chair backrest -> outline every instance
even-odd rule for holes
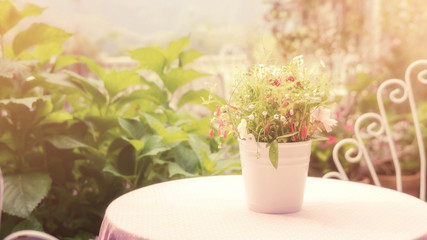
[[[358,117],[355,123],[354,128],[355,137],[343,139],[334,146],[332,157],[338,171],[325,174],[323,178],[338,178],[344,180],[350,180],[341,163],[339,157],[339,150],[345,146],[350,144],[355,147],[345,149],[344,158],[349,162],[360,162],[363,158],[375,185],[381,186],[380,182],[366,145],[367,143],[366,139],[374,137],[385,137],[389,147],[390,153],[396,176],[396,190],[402,191],[402,173],[399,159],[399,155],[396,150],[396,144],[393,138],[384,104],[383,97],[384,93],[388,93],[389,100],[394,103],[402,103],[406,101],[409,103],[419,153],[420,169],[420,199],[426,200],[426,158],[423,137],[420,128],[420,124],[411,83],[411,76],[414,72],[415,68],[422,67],[424,70],[419,71],[417,75],[418,81],[423,84],[427,84],[427,59],[418,60],[409,65],[405,73],[405,80],[395,79],[391,79],[387,80],[380,85],[377,92],[377,101],[380,113],[366,113]],[[372,122],[366,125],[366,120],[371,120]],[[361,129],[366,126],[365,132]]]
[[[19,231],[12,233],[3,239],[4,240],[58,240],[58,239],[46,233],[33,230],[22,230],[20,231]]]

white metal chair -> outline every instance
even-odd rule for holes
[[[332,155],[333,159],[338,171],[325,174],[323,178],[338,178],[342,180],[350,180],[341,163],[339,157],[339,150],[344,146],[350,144],[356,146],[348,149],[344,154],[344,157],[349,163],[360,162],[363,157],[367,168],[375,185],[381,186],[378,176],[375,170],[368,151],[365,140],[370,137],[379,137],[385,135],[389,147],[393,165],[395,169],[396,179],[396,190],[402,191],[402,184],[401,167],[396,149],[396,145],[393,139],[392,134],[387,117],[383,100],[384,93],[389,93],[390,100],[394,103],[402,103],[408,100],[409,104],[419,152],[420,162],[420,193],[419,198],[426,201],[426,158],[423,137],[420,128],[420,124],[411,83],[411,74],[415,73],[415,68],[423,68],[424,70],[419,71],[417,75],[418,81],[423,84],[427,84],[427,59],[418,60],[409,65],[405,73],[405,81],[398,79],[389,79],[381,84],[377,92],[377,100],[380,113],[366,113],[358,117],[354,127],[355,137],[343,139],[337,143],[334,147]],[[367,125],[361,124],[367,120],[373,121]],[[365,131],[361,131],[363,126],[367,126]],[[390,92],[385,90],[394,87]]]
[[[58,240],[58,239],[46,233],[33,230],[19,230],[21,231],[14,232],[5,237],[3,240]],[[4,187],[3,182],[3,178],[2,173],[0,168],[0,215],[1,217],[2,204]],[[0,222],[1,224],[1,220],[0,218]]]

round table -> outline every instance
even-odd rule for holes
[[[361,183],[309,177],[307,180],[303,206],[300,212],[289,214],[263,214],[250,211],[246,206],[242,176],[216,176],[214,177],[200,177],[166,182],[145,187],[128,193],[114,200],[107,208],[99,235],[99,240],[108,239],[150,239],[154,240],[173,239],[284,239],[413,239],[427,234],[427,203],[412,196],[392,190]]]

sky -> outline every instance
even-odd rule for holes
[[[264,25],[263,16],[269,7],[260,0],[139,0],[16,0],[18,7],[26,3],[31,2],[47,8],[43,14],[36,19],[64,29],[70,32],[87,35],[96,40],[106,37],[118,37],[118,44],[131,44],[145,40],[147,44],[164,39],[175,38],[179,36],[195,35],[196,39],[198,35],[208,33],[214,37],[216,33],[226,34],[235,35],[243,34],[249,31],[267,31]]]

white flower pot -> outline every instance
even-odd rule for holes
[[[296,212],[300,210],[302,205],[311,151],[311,141],[292,143],[279,143],[279,160],[277,169],[274,168],[269,158],[269,150],[266,146],[266,143],[257,143],[251,133],[246,140],[239,140],[240,156],[242,167],[242,171],[245,187],[246,197],[248,208],[256,212],[267,213],[275,213],[275,214]],[[257,150],[259,153],[259,158],[257,158]]]

